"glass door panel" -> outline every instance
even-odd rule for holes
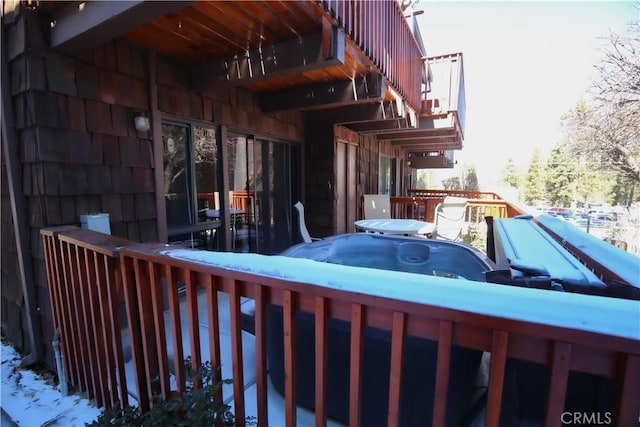
[[[189,185],[188,140],[189,128],[186,126],[163,123],[163,154],[164,176],[164,191],[166,204],[167,224],[168,228],[183,226],[191,224],[191,219],[192,213],[189,206]]]

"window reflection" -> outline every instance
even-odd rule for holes
[[[163,171],[168,233],[170,242],[179,242],[194,247],[213,249],[218,247],[216,232],[220,215],[216,213],[216,197],[218,193],[218,176],[217,163],[218,153],[215,129],[194,124],[165,122],[162,127],[163,141]]]
[[[291,221],[292,204],[291,199],[291,150],[289,144],[252,138],[244,135],[230,134],[227,139],[228,169],[229,176],[231,212],[235,213],[234,250],[271,254],[280,252],[292,244]]]

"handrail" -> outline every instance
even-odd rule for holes
[[[439,199],[448,196],[462,197],[470,199],[482,199],[503,200],[500,196],[493,192],[488,192],[468,190],[451,190],[429,189],[407,189],[408,196],[414,197],[435,198]]]

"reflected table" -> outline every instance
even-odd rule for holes
[[[411,219],[365,219],[354,222],[354,224],[357,230],[361,230],[376,233],[402,235],[428,235],[434,232],[435,228],[435,224],[433,223]]]

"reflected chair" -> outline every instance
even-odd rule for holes
[[[464,232],[464,228],[466,224],[467,199],[458,197],[447,196],[442,203],[438,204],[435,209],[435,227],[432,236],[434,238],[457,241],[462,239]]]
[[[364,194],[364,219],[387,219],[391,218],[391,213],[390,196],[387,194]]]
[[[306,226],[305,219],[305,213],[304,206],[299,200],[294,206],[298,213],[298,223],[300,235],[305,243],[310,243],[314,241],[322,240],[321,238],[311,237],[309,232]]]

